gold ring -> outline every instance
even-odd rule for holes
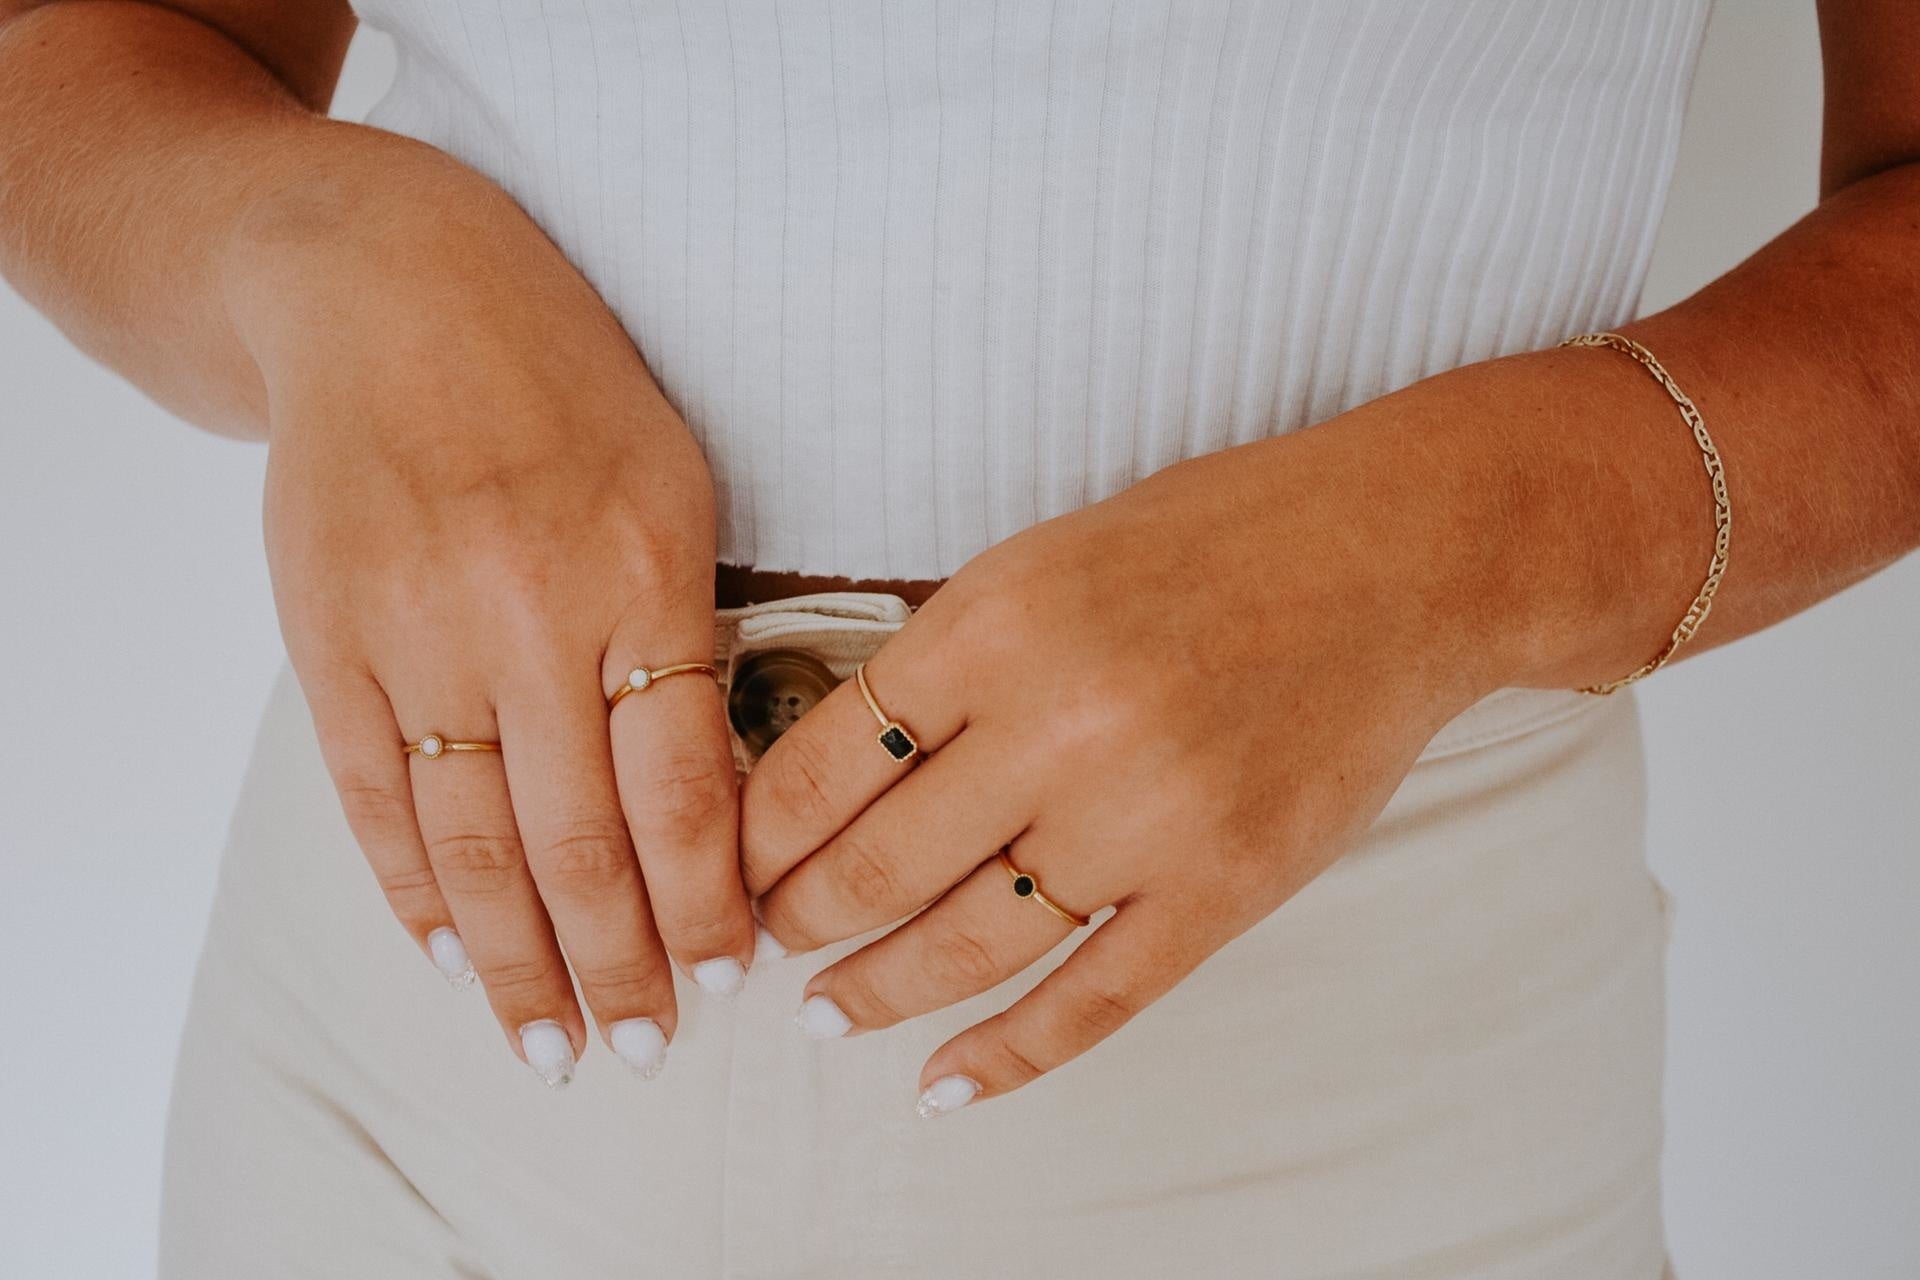
[[[642,666],[633,668],[627,675],[626,680],[608,699],[609,712],[625,697],[644,690],[661,680],[675,675],[688,674],[704,674],[718,682],[719,676],[715,666],[704,663],[683,663],[652,669]]]
[[[427,759],[435,759],[449,752],[484,752],[497,753],[502,750],[498,742],[452,741],[437,733],[429,733],[416,742],[405,744],[404,754],[418,754]]]
[[[856,683],[867,706],[880,725],[877,740],[895,762],[903,764],[913,759],[919,752],[917,740],[902,724],[888,716],[878,703],[871,690],[864,674],[864,663],[855,668]]]
[[[1006,851],[1002,850],[997,858],[1013,879],[1013,892],[1017,897],[1036,901],[1062,920],[1076,928],[1085,927],[1090,924],[1090,918],[1078,916],[1064,908],[1041,891],[1036,878],[1029,873],[1020,871],[1014,864]]]

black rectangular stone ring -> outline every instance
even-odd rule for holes
[[[883,711],[872,692],[864,674],[864,663],[855,668],[856,683],[866,704],[881,726],[876,739],[896,763],[904,764],[912,760],[919,752],[918,743],[906,728]]]

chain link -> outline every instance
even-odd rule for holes
[[[1715,530],[1713,554],[1705,580],[1665,646],[1647,663],[1620,679],[1580,689],[1584,694],[1607,695],[1660,669],[1684,643],[1692,639],[1707,617],[1727,566],[1732,516],[1722,461],[1696,405],[1680,388],[1659,360],[1642,344],[1617,333],[1599,332],[1578,335],[1559,344],[1563,347],[1607,347],[1622,352],[1643,366],[1674,400],[1702,455],[1715,504]]]

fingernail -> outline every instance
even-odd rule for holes
[[[697,963],[692,968],[691,973],[697,984],[710,993],[725,998],[736,996],[744,987],[746,975],[740,963],[732,957],[717,957]]]
[[[820,1040],[844,1037],[852,1027],[850,1019],[831,998],[823,994],[815,994],[804,1001],[794,1020],[796,1025],[808,1038]]]
[[[615,1022],[609,1029],[609,1041],[616,1054],[639,1078],[651,1080],[663,1070],[667,1043],[664,1033],[653,1019],[642,1017]]]
[[[434,963],[451,987],[458,990],[471,986],[477,978],[463,943],[456,932],[450,927],[443,926],[432,931],[426,939]]]
[[[973,1101],[982,1088],[976,1081],[962,1075],[948,1075],[938,1079],[921,1094],[915,1107],[919,1117],[931,1119],[959,1110]]]
[[[756,929],[754,959],[756,963],[763,960],[774,961],[785,959],[789,954],[788,949],[764,927],[761,923]]]
[[[546,1019],[528,1023],[520,1029],[521,1044],[528,1064],[546,1086],[557,1089],[566,1085],[572,1080],[575,1062],[570,1038],[564,1027],[555,1020]]]

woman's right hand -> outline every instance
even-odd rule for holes
[[[656,1070],[677,1022],[671,959],[716,994],[736,992],[752,959],[755,927],[737,870],[735,778],[722,700],[704,675],[671,678],[607,708],[630,668],[712,660],[715,497],[702,454],[608,308],[516,207],[494,193],[436,209],[430,225],[324,202],[262,218],[230,291],[270,400],[271,439],[265,501],[266,543],[281,626],[352,829],[401,923],[458,986],[468,956],[514,1049],[550,1084],[564,1083],[587,1039],[568,964],[604,1039],[643,1075]],[[404,754],[426,734],[502,745],[501,753]]]

